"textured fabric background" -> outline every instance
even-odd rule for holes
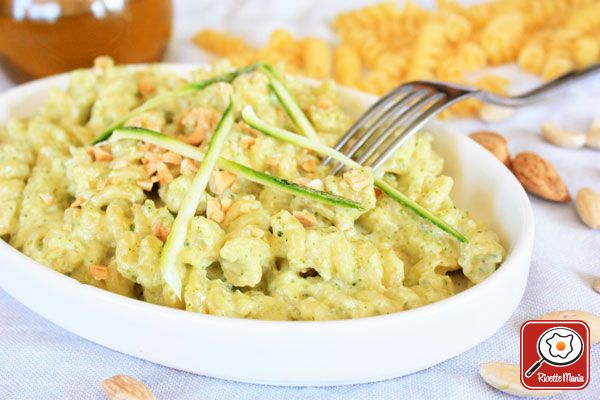
[[[587,229],[579,220],[572,205],[554,204],[532,198],[536,224],[536,238],[529,284],[519,308],[505,326],[488,340],[464,354],[427,370],[402,378],[373,384],[324,388],[284,388],[242,384],[197,376],[156,365],[108,350],[78,337],[42,319],[0,290],[0,399],[103,399],[100,382],[113,374],[129,374],[147,382],[159,399],[370,399],[495,399],[510,398],[486,385],[477,374],[481,362],[502,361],[518,363],[519,327],[523,321],[547,311],[563,309],[580,309],[600,314],[600,297],[590,287],[593,280],[600,275],[600,232]],[[208,60],[207,56],[190,45],[189,38],[198,28],[208,26],[225,29],[243,35],[256,44],[264,43],[271,29],[285,26],[297,35],[318,34],[333,38],[327,23],[336,12],[368,3],[356,0],[317,1],[233,0],[216,2],[184,0],[176,2],[175,36],[166,60],[190,62]],[[520,110],[512,120],[492,127],[508,137],[512,154],[531,149],[549,159],[562,174],[572,194],[585,185],[600,190],[600,152],[589,150],[564,150],[544,143],[539,136],[539,123],[550,120],[582,128],[595,116],[599,116],[600,81],[599,77],[578,85],[551,102]],[[589,387],[585,391],[565,393],[561,398],[578,399],[600,399],[600,349],[594,347],[591,354],[592,375]],[[536,81],[508,67],[498,72],[517,79],[515,90],[534,85]],[[465,133],[482,125],[473,121],[455,123]],[[0,91],[10,87],[10,81],[0,73]],[[466,320],[458,323],[473,324],[478,322]]]

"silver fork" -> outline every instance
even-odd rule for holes
[[[525,93],[512,97],[503,97],[474,87],[430,81],[417,81],[404,84],[391,91],[382,97],[367,110],[336,144],[335,149],[354,159],[360,164],[376,169],[385,163],[387,159],[429,120],[447,108],[468,98],[474,97],[484,102],[505,107],[519,107],[541,100],[546,94],[576,79],[582,78],[600,70],[600,64],[595,64],[584,69],[568,73]],[[335,175],[344,168],[342,164],[338,164],[332,171]],[[328,156],[324,161],[325,166],[332,161]]]

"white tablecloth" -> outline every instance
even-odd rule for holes
[[[462,355],[427,370],[394,380],[371,384],[324,388],[284,388],[235,383],[185,373],[119,354],[82,339],[42,319],[0,290],[0,399],[103,399],[100,381],[115,374],[128,374],[147,382],[159,399],[370,399],[491,399],[510,398],[486,385],[478,375],[479,364],[490,361],[518,362],[519,328],[522,322],[549,310],[580,309],[600,314],[600,296],[591,289],[591,282],[600,275],[600,232],[590,230],[580,222],[572,205],[556,204],[532,198],[536,224],[536,239],[528,287],[519,308],[505,326],[488,340]],[[176,2],[175,36],[167,55],[167,61],[202,61],[208,58],[189,43],[190,36],[200,27],[209,26],[242,34],[255,44],[263,43],[272,29],[285,26],[297,35],[316,34],[333,38],[327,23],[336,12],[368,3],[360,0],[312,1],[234,0],[218,2],[183,0]],[[493,128],[508,137],[513,155],[520,151],[533,150],[550,160],[562,174],[572,194],[582,187],[590,186],[600,191],[600,152],[591,150],[567,150],[554,147],[542,141],[539,132],[540,123],[547,120],[582,128],[595,116],[600,116],[600,77],[578,85],[554,101],[520,110],[514,118]],[[591,383],[585,391],[565,393],[562,398],[581,399],[600,399],[600,351],[596,347],[592,352]],[[483,126],[474,120],[455,124],[466,132]],[[12,84],[0,73],[0,92]],[[507,68],[499,71],[513,76],[513,69]],[[534,82],[526,78],[518,81],[528,85]],[[475,325],[478,321],[461,321]]]

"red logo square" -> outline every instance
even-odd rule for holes
[[[526,388],[534,390],[562,389],[569,390],[577,390],[585,388],[589,382],[589,327],[584,321],[576,320],[529,320],[522,325],[520,333],[520,376],[521,382]]]

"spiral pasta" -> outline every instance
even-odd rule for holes
[[[333,76],[338,82],[377,94],[411,80],[420,79],[434,79],[455,82],[474,83],[469,77],[471,72],[476,72],[486,67],[514,62],[523,69],[547,80],[576,68],[584,67],[600,60],[600,42],[597,38],[600,33],[600,0],[493,0],[471,5],[463,5],[460,0],[436,0],[437,8],[433,10],[423,8],[411,1],[407,0],[402,5],[386,2],[339,13],[333,20],[331,26],[340,39],[341,44],[333,49],[321,39],[313,38],[296,39],[288,32],[282,29],[274,31],[263,49],[254,49],[240,38],[210,30],[200,32],[194,40],[200,46],[228,58],[238,66],[261,60],[285,65],[290,72],[321,78]],[[464,110],[463,115],[471,115],[477,107],[476,101],[455,108]]]

